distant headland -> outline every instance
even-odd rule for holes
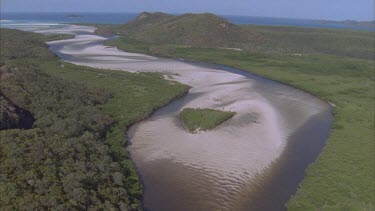
[[[375,20],[369,21],[365,21],[347,20],[341,21],[323,20],[318,20],[319,23],[324,24],[341,24],[355,26],[360,26],[364,27],[375,28]]]
[[[83,18],[84,16],[77,14],[71,14],[66,16],[68,18]]]

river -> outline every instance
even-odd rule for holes
[[[95,35],[92,27],[65,25],[61,27],[37,29],[32,30],[41,33],[72,33],[77,36],[72,39],[49,42],[50,49],[67,62],[99,68],[121,70],[132,72],[162,72],[166,79],[190,85],[192,87],[187,96],[173,102],[157,111],[150,117],[132,126],[128,132],[130,143],[128,149],[139,173],[144,188],[143,207],[147,210],[284,210],[284,204],[296,190],[303,178],[306,167],[317,158],[325,143],[332,119],[331,108],[327,103],[312,95],[289,86],[248,73],[228,67],[217,65],[182,61],[126,52],[101,44],[108,38]],[[209,108],[237,112],[234,117],[211,131],[192,134],[184,129],[179,118],[179,112],[186,107],[198,108]]]

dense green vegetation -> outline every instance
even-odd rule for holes
[[[248,41],[257,39],[256,34],[252,34],[246,33],[246,30],[222,18],[209,13],[199,14],[185,14],[178,16],[170,15],[162,13],[149,13],[146,12],[142,13],[132,21],[123,25],[98,25],[98,29],[95,31],[99,34],[125,34],[130,37],[139,39],[143,41],[166,44],[175,44],[191,46],[218,47],[228,47],[235,46],[239,47],[241,42],[245,40]]]
[[[139,41],[133,36],[109,41],[106,43],[126,51],[131,51],[184,59],[209,62],[231,66],[286,83],[316,95],[334,104],[334,120],[329,139],[323,151],[315,163],[307,169],[305,178],[296,194],[291,198],[287,205],[289,210],[371,210],[374,206],[375,185],[374,180],[375,156],[374,133],[374,33],[348,30],[318,29],[309,29],[289,27],[248,26],[247,29],[264,35],[268,41],[263,43],[244,44],[254,46],[259,45],[260,50],[252,49],[245,51],[239,51],[224,49],[189,47],[181,45],[143,42],[141,36]],[[297,55],[292,55],[288,52],[302,53]],[[272,49],[279,49],[273,53]]]
[[[246,30],[254,30],[262,34],[262,38],[267,39],[266,43],[260,42],[251,42],[243,43],[242,46],[246,53],[251,53],[255,55],[279,56],[283,56],[287,55],[296,57],[314,54],[326,54],[351,57],[355,58],[370,59],[374,58],[374,53],[373,48],[374,44],[373,33],[369,32],[355,31],[346,30],[339,33],[339,30],[321,29],[317,29],[285,27],[253,26],[246,26]],[[180,51],[187,49],[193,51],[194,47],[172,44],[166,44],[147,42],[126,36],[118,38],[120,40],[108,40],[105,44],[114,46],[131,51],[173,57]],[[231,53],[226,49],[214,49],[227,53]],[[213,49],[204,49],[208,51]]]
[[[20,108],[8,99],[0,92],[0,112],[1,110],[0,119],[0,130],[13,129],[18,128],[27,129],[31,128],[35,120],[31,113],[28,111],[21,108]],[[4,71],[0,70],[2,74],[3,72]],[[4,77],[0,77],[2,80],[3,78]]]
[[[178,16],[169,15],[161,13],[142,13],[138,17],[126,24],[120,25],[97,25],[97,33],[102,34],[111,34],[124,35],[128,38],[134,39],[148,43],[152,43],[150,51],[168,51],[173,53],[175,45],[190,47],[238,48],[245,51],[259,54],[286,55],[284,54],[297,55],[314,54],[318,53],[367,59],[373,59],[375,54],[373,49],[374,45],[374,33],[369,31],[363,31],[327,29],[265,26],[237,25],[231,23],[224,19],[211,14],[186,14]]]
[[[141,186],[134,168],[125,149],[126,142],[125,131],[127,127],[152,113],[155,109],[166,104],[173,99],[187,92],[189,87],[164,80],[161,74],[141,73],[135,74],[118,71],[102,70],[78,66],[62,62],[48,50],[45,40],[51,40],[51,36],[46,36],[14,30],[1,29],[1,87],[1,121],[16,120],[0,131],[0,210],[35,210],[39,209],[66,210],[140,210]],[[30,129],[8,129],[17,127],[21,113],[16,108],[29,112],[35,119]],[[6,112],[11,115],[6,118],[2,117]]]
[[[44,38],[43,39],[45,42],[57,40],[68,39],[74,38],[75,35],[69,34],[51,34],[47,35],[44,35]]]
[[[221,124],[231,118],[235,115],[235,112],[223,111],[222,111],[211,109],[189,108],[184,108],[180,113],[180,117],[183,123],[185,128],[190,132],[194,133],[196,132],[210,130]]]
[[[373,59],[375,54],[373,49],[374,43],[374,33],[367,31],[360,31],[336,29],[323,29],[309,28],[262,26],[243,26],[250,32],[257,32],[263,39],[264,43],[254,42],[244,43],[243,48],[255,53],[280,54],[284,55],[287,54],[298,55],[313,54],[318,53],[367,59]]]
[[[323,24],[342,24],[346,25],[359,26],[366,27],[370,29],[375,29],[375,20],[371,21],[359,21],[347,19],[348,20],[341,21],[323,20],[321,20],[317,21]]]

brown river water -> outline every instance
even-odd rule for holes
[[[49,42],[51,50],[67,62],[99,68],[122,70],[132,72],[162,72],[168,79],[190,85],[192,87],[188,95],[158,110],[150,117],[136,124],[129,129],[128,134],[130,141],[128,148],[143,184],[144,192],[142,203],[145,210],[165,211],[172,210],[285,210],[284,205],[294,192],[304,177],[304,172],[308,165],[316,159],[325,144],[332,119],[331,108],[327,103],[307,93],[286,85],[229,67],[217,65],[182,61],[124,52],[102,44],[107,38],[95,35],[91,27],[65,25],[67,26],[59,28],[45,28],[32,31],[43,33],[69,33],[76,34],[75,39]],[[234,117],[211,131],[194,134],[185,131],[179,118],[179,112],[186,107],[197,107],[233,111],[237,113]]]

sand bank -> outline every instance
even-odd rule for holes
[[[129,133],[131,143],[129,150],[144,182],[145,188],[144,203],[145,207],[157,210],[219,210],[239,210],[246,199],[248,188],[261,175],[280,157],[285,149],[289,136],[295,132],[313,116],[327,109],[327,105],[315,97],[296,89],[280,84],[271,84],[217,68],[179,61],[120,51],[116,48],[104,46],[102,43],[106,38],[92,34],[94,28],[79,26],[65,26],[67,27],[36,30],[41,33],[65,33],[78,34],[74,39],[49,42],[51,49],[67,61],[76,64],[100,68],[122,70],[132,72],[160,72],[166,75],[171,75],[173,80],[192,86],[189,94],[184,98],[158,111],[151,117],[132,127]],[[211,131],[195,134],[185,131],[178,117],[179,112],[186,107],[198,107],[232,111],[237,113],[233,118]]]

